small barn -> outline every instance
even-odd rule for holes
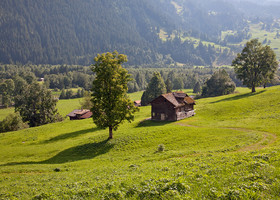
[[[92,116],[92,112],[90,110],[84,109],[77,109],[73,111],[66,116],[69,116],[70,120],[77,120],[90,118]]]
[[[136,107],[140,107],[141,105],[141,100],[136,100],[135,102],[134,100],[134,104]]]
[[[152,120],[167,121],[176,121],[181,120],[185,118],[190,117],[195,115],[194,104],[195,106],[195,101],[185,93],[183,92],[172,92],[174,93],[163,94],[152,101],[151,104],[152,108],[151,113],[152,117],[151,118]]]

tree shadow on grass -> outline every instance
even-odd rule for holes
[[[242,94],[227,98],[211,102],[211,104],[222,102],[229,101],[237,100],[250,97],[261,94],[266,91],[264,90],[261,91],[252,93],[250,93]]]
[[[98,129],[99,131],[99,129],[95,127],[96,128],[93,128],[77,131],[72,132],[60,135],[57,136],[47,140],[41,142],[41,144],[45,144],[55,142],[61,140],[63,140],[77,137],[84,134],[97,131]]]
[[[60,164],[77,161],[81,160],[85,160],[92,159],[98,156],[106,153],[110,151],[114,146],[114,144],[110,143],[108,139],[101,142],[93,143],[86,144],[70,148],[62,151],[56,155],[46,160],[42,161],[34,162],[36,161],[24,162],[17,162],[9,163],[1,165],[0,166],[12,166],[19,165],[40,164]]]
[[[172,121],[156,121],[149,119],[147,120],[146,120],[139,122],[137,126],[135,127],[139,128],[144,127],[149,127],[162,126],[173,123]]]

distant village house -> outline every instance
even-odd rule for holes
[[[69,116],[70,120],[78,120],[90,118],[92,116],[92,112],[89,111],[91,110],[83,109],[80,110],[77,109],[73,111],[66,116]]]
[[[166,121],[176,121],[181,120],[185,118],[190,117],[195,115],[195,111],[194,108],[195,102],[193,99],[183,92],[172,92],[174,93],[163,94],[155,99],[151,102],[152,110],[152,115],[151,119],[153,120]]]
[[[134,100],[134,104],[136,107],[140,107],[141,105],[141,100],[136,100],[135,102]]]

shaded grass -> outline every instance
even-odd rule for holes
[[[112,148],[113,148],[113,144],[109,143],[108,140],[105,140],[100,142],[94,143],[85,144],[74,147],[69,148],[64,150],[60,152],[54,156],[46,160],[40,161],[16,162],[8,163],[1,166],[27,165],[34,164],[59,164],[78,161],[80,160],[93,159],[93,158],[106,153]]]
[[[217,103],[225,101],[233,101],[245,98],[248,98],[253,96],[258,95],[266,91],[263,90],[261,91],[260,91],[252,93],[251,92],[249,93],[242,94],[238,95],[234,95],[234,96],[222,99],[217,101],[211,102],[212,103]]]
[[[55,142],[62,140],[69,139],[71,138],[72,139],[76,137],[80,137],[78,136],[88,133],[92,133],[98,130],[98,128],[88,128],[90,129],[81,130],[68,133],[59,135],[57,136],[44,141],[42,141],[42,144],[48,143]]]

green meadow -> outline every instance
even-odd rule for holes
[[[249,27],[249,32],[252,34],[251,39],[255,39],[255,38],[259,40],[259,42],[263,43],[266,39],[266,43],[263,44],[265,45],[269,45],[274,51],[278,59],[280,59],[280,51],[279,47],[280,43],[280,38],[278,38],[276,37],[277,33],[277,30],[279,33],[279,29],[275,28],[274,28],[270,31],[269,31],[262,29],[263,24],[261,23],[255,24],[251,23]],[[224,39],[226,35],[231,35],[237,33],[230,30],[222,32],[221,39]],[[245,45],[247,41],[248,40],[245,40],[238,44],[235,45]]]
[[[107,141],[108,131],[96,128],[91,119],[76,121],[65,120],[61,122],[18,131],[0,134],[0,199],[280,199],[280,133],[280,86],[263,89],[258,88],[256,93],[251,94],[249,90],[244,88],[238,88],[238,93],[219,97],[200,99],[196,101],[196,116],[176,122],[154,122],[146,119],[150,117],[150,107],[141,107],[135,118],[135,122],[122,124],[114,134],[114,139]],[[64,114],[79,106],[79,99],[58,101],[58,110]],[[133,100],[141,99],[141,92],[130,94]]]

